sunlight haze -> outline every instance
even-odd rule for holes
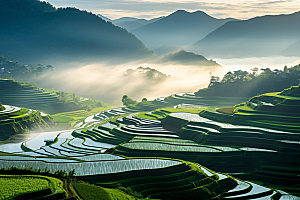
[[[203,1],[195,0],[197,1],[187,0],[183,1],[175,0],[155,0],[127,1],[116,0],[112,1],[104,0],[99,1],[95,0],[79,1],[81,0],[49,0],[50,3],[57,7],[75,7],[84,10],[90,11],[96,14],[100,14],[111,19],[117,19],[123,17],[132,17],[148,19],[154,18],[162,16],[166,16],[177,10],[185,10],[191,12],[199,10],[203,11],[212,16],[218,18],[228,18],[228,17],[240,19],[248,19],[257,16],[267,15],[288,14],[298,11],[300,8],[300,0],[281,0],[283,1],[275,0],[270,1],[264,0],[255,1],[243,0],[231,0],[227,1],[221,0]]]

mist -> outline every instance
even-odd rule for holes
[[[260,69],[270,68],[272,70],[277,69],[282,71],[285,65],[288,67],[294,66],[299,64],[300,62],[300,57],[292,57],[276,56],[273,56],[269,57],[260,57],[238,58],[225,59],[219,58],[214,58],[219,64],[223,66],[224,67],[215,74],[221,77],[226,73],[230,71],[242,70],[250,72],[254,67],[256,67]]]
[[[213,67],[173,65],[166,65],[143,63],[138,64],[133,62],[128,64],[116,65],[111,66],[106,63],[91,64],[73,68],[68,67],[44,76],[36,81],[39,87],[54,89],[71,93],[76,93],[76,95],[99,99],[117,106],[122,104],[121,101],[123,95],[127,95],[132,98],[138,101],[145,97],[149,100],[152,100],[156,98],[180,92],[195,92],[201,88],[206,87],[209,83],[209,72],[217,70],[222,67]],[[126,70],[131,69],[136,69],[140,66],[153,68],[169,76],[163,80],[150,80],[141,74],[137,73],[133,74],[126,74]]]

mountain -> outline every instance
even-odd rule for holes
[[[161,56],[168,54],[178,52],[176,51],[180,51],[180,48],[172,46],[163,46],[159,47],[155,49],[152,50],[154,51],[156,55]]]
[[[289,46],[284,50],[283,50],[282,54],[286,56],[299,56],[300,54],[300,50],[299,48],[300,44],[300,40],[299,40],[295,42]]]
[[[190,48],[188,50],[208,56],[227,57],[240,57],[263,56],[280,55],[284,49],[288,48],[293,43],[300,39],[300,11],[295,13],[286,15],[269,15],[260,17],[256,17],[248,20],[240,21],[232,21],[225,24],[214,31],[201,40],[197,42]]]
[[[157,48],[161,46],[173,46],[182,47],[190,45],[201,39],[209,33],[221,26],[225,23],[235,19],[217,19],[212,17],[201,11],[190,13],[183,10],[179,10],[166,17],[150,24],[143,26],[132,31],[148,48],[153,49]]]
[[[108,18],[103,16],[104,15],[98,14],[97,16],[102,19],[106,21],[107,21],[111,22],[112,20]]]
[[[114,24],[120,27],[124,28],[129,31],[131,31],[132,30],[148,24],[148,21],[144,19],[136,19],[132,21],[125,21],[117,23],[115,22]]]
[[[156,18],[154,18],[150,20],[142,19],[135,18],[125,17],[119,19],[113,20],[113,23],[118,26],[127,29],[128,31],[132,31],[133,30],[149,24],[157,21],[164,18],[164,16]]]
[[[196,53],[188,52],[184,51],[186,50],[182,50],[180,51],[172,54],[172,53],[165,56],[160,59],[159,58],[159,63],[177,64],[184,65],[193,65],[201,67],[222,67],[215,61],[211,60],[207,60],[204,56],[195,54]]]
[[[124,17],[117,19],[113,20],[113,23],[116,24],[120,24],[134,21],[138,20],[138,18],[128,17]]]
[[[101,19],[93,14],[73,8],[55,8],[48,3],[35,0],[2,0],[0,8],[0,19],[1,23],[0,40],[0,55],[10,55],[20,62],[27,63],[39,63],[66,62],[76,62],[80,61],[89,62],[111,59],[127,60],[144,58],[154,54],[145,47],[143,43],[132,34],[127,31]]]

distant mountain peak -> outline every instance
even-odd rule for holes
[[[112,20],[108,18],[103,16],[104,15],[98,14],[97,16],[102,19],[106,21],[110,21],[111,23]]]
[[[211,17],[213,17],[204,12],[200,10],[198,10],[194,12],[190,12],[183,10],[178,10],[173,13],[168,16],[172,15],[176,15],[180,14],[185,15],[202,15]]]
[[[136,35],[148,48],[152,49],[156,49],[162,46],[168,46],[185,47],[190,45],[203,38],[208,34],[215,30],[230,20],[218,19],[210,16],[204,12],[199,10],[195,12],[188,12],[184,10],[178,10],[164,18],[152,23],[132,30],[132,33]]]

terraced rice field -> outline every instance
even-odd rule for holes
[[[300,194],[299,186],[299,143],[298,124],[294,121],[294,127],[287,130],[279,129],[286,123],[277,121],[274,126],[261,125],[253,118],[240,118],[242,110],[237,108],[233,115],[215,112],[199,111],[199,113],[179,112],[170,109],[153,111],[148,115],[160,120],[152,120],[136,116],[148,116],[145,113],[141,115],[131,108],[119,108],[101,112],[87,117],[80,128],[60,133],[55,132],[38,136],[23,144],[33,151],[29,152],[19,152],[12,155],[0,155],[0,167],[8,168],[12,166],[23,167],[30,166],[34,169],[48,169],[52,172],[58,170],[72,171],[74,168],[77,179],[88,181],[103,187],[117,188],[115,187],[129,188],[145,198],[164,199],[297,199]],[[160,98],[155,100],[161,104],[186,103],[197,105],[201,99],[192,94],[182,93],[166,98]],[[275,107],[273,103],[264,99],[251,105],[255,107],[259,105]],[[47,136],[50,140],[56,138],[56,142],[46,147],[42,139]],[[277,113],[273,113],[272,121],[279,117]],[[203,105],[207,103],[209,99],[203,99]],[[249,113],[256,116],[259,112]],[[255,109],[249,107],[247,112]],[[291,115],[287,118],[296,118]]]
[[[0,175],[0,185],[3,187],[0,187],[0,199],[24,199],[37,197],[37,198],[41,196],[47,196],[51,197],[52,194],[56,194],[66,192],[60,187],[62,187],[62,183],[60,180],[53,178],[43,176],[27,175],[20,176],[18,175]]]

